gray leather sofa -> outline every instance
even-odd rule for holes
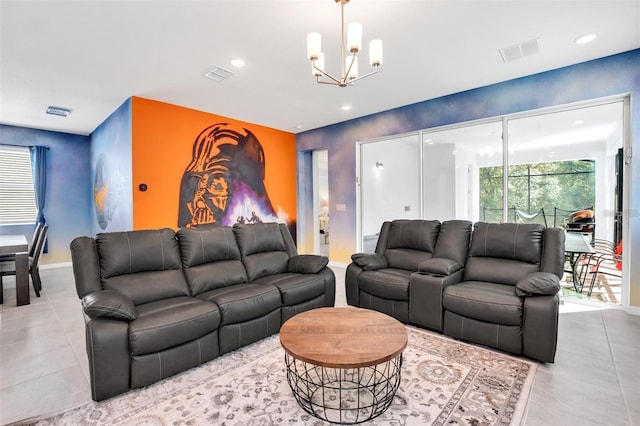
[[[450,221],[396,220],[382,225],[375,253],[353,255],[345,277],[347,301],[350,305],[373,309],[389,314],[401,321],[440,332],[450,336],[545,362],[553,362],[556,351],[560,280],[563,274],[564,252],[564,234],[562,230],[533,224],[500,224],[479,222],[474,225],[467,221]]]
[[[284,223],[238,224],[233,227],[208,226],[174,231],[170,229],[148,230],[97,234],[96,238],[78,237],[71,242],[72,260],[77,292],[82,301],[86,325],[86,346],[89,362],[92,398],[97,401],[158,381],[278,332],[282,323],[295,314],[318,307],[333,306],[335,301],[335,278],[326,257],[311,255],[298,255],[292,238]]]

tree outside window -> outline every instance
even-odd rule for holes
[[[577,210],[592,209],[595,203],[595,160],[576,160],[569,161],[523,164],[509,166],[508,187],[509,205],[508,222],[517,222],[522,218],[530,218],[531,222],[542,223],[542,211],[548,226],[563,226],[567,215]],[[480,219],[489,222],[501,222],[503,218],[503,170],[502,166],[480,168]]]

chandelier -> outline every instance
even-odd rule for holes
[[[319,84],[325,84],[336,85],[340,87],[345,87],[352,84],[356,81],[377,73],[379,65],[382,65],[383,59],[382,41],[378,39],[371,40],[369,44],[369,61],[374,70],[364,75],[358,76],[358,59],[357,54],[362,50],[362,24],[354,22],[349,24],[347,30],[346,45],[345,40],[344,7],[350,0],[335,0],[336,3],[340,3],[341,9],[341,76],[337,77],[324,70],[325,62],[324,55],[321,50],[321,34],[314,32],[307,34],[307,53],[308,59],[312,61],[312,73]],[[322,79],[323,76],[329,80]]]

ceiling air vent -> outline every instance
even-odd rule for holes
[[[234,73],[231,71],[219,66],[218,66],[206,73],[204,76],[215,81],[220,82],[233,75]]]
[[[59,116],[64,117],[68,117],[71,111],[69,109],[58,107],[53,106],[49,106],[46,111],[47,114]]]
[[[542,43],[540,37],[532,40],[526,41],[515,45],[500,49],[500,53],[504,62],[508,62],[525,57],[541,53],[542,49]]]

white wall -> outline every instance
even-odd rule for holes
[[[424,203],[423,217],[428,219],[447,220],[455,217],[456,211],[456,145],[451,143],[446,144],[425,144],[423,148],[423,168],[424,183],[423,187]]]
[[[420,218],[420,151],[418,134],[381,141],[361,144],[359,180],[360,184],[361,208],[365,214],[362,221],[362,236],[378,234],[383,221],[404,218]],[[383,168],[376,167],[376,163],[383,163]]]

